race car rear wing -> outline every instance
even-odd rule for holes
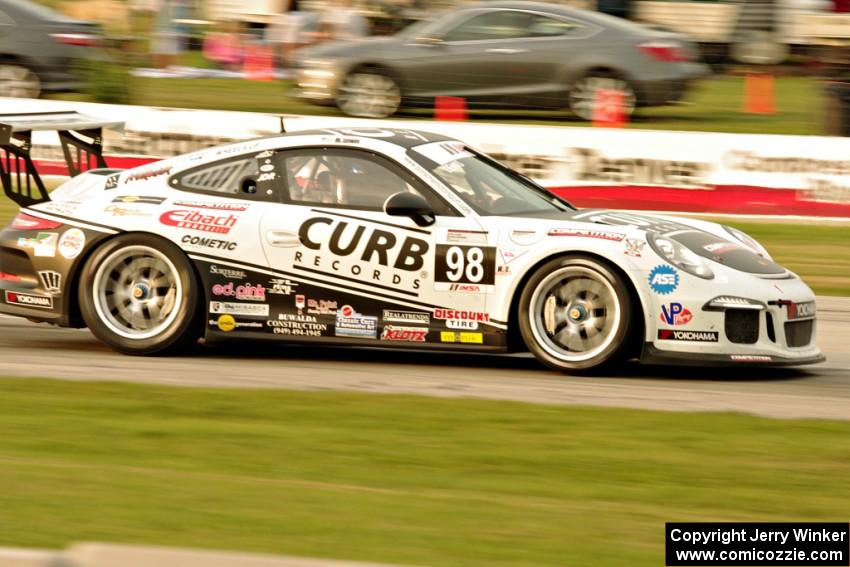
[[[71,176],[75,176],[86,170],[107,167],[102,154],[102,133],[104,128],[123,132],[124,122],[116,121],[105,121],[73,111],[55,112],[0,114],[0,177],[5,195],[21,206],[29,206],[49,201],[49,195],[31,157],[32,131],[57,131],[68,170]]]

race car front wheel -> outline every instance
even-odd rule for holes
[[[192,265],[183,253],[171,243],[151,235],[123,235],[108,242],[96,250],[83,267],[79,288],[79,300],[83,319],[97,338],[123,353],[141,355],[162,354],[175,351],[196,341],[200,333],[197,315],[199,290]]]
[[[544,264],[531,276],[521,294],[519,305],[519,323],[522,336],[529,350],[542,362],[552,368],[566,373],[590,370],[619,359],[626,352],[632,312],[627,284],[617,272],[602,262],[588,257],[562,257]]]

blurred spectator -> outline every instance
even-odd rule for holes
[[[357,10],[351,4],[350,0],[331,0],[323,12],[321,22],[321,33],[323,38],[334,40],[351,40],[365,37],[369,35],[369,24],[367,19]]]
[[[278,48],[278,54],[282,67],[290,66],[291,54],[296,49],[314,42],[318,32],[321,19],[317,13],[302,9],[299,4],[298,0],[291,0],[287,11],[277,16],[269,26],[266,33],[266,40]]]
[[[154,21],[154,29],[151,44],[151,51],[153,55],[155,67],[165,68],[175,64],[179,55],[183,49],[183,30],[178,22],[185,14],[185,3],[181,0],[161,0],[158,5]]]
[[[233,70],[237,69],[241,66],[243,58],[243,51],[242,40],[239,30],[239,24],[236,22],[229,22],[221,31],[210,33],[205,37],[203,45],[203,55],[209,60],[224,68]]]

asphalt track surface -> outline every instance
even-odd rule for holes
[[[747,367],[719,369],[626,365],[605,376],[566,377],[543,368],[529,355],[480,355],[345,348],[309,347],[263,342],[201,344],[180,357],[132,357],[115,353],[97,341],[87,330],[68,330],[0,315],[0,377],[45,377],[72,380],[108,380],[170,385],[311,390],[339,390],[378,393],[397,393],[447,397],[463,397],[565,405],[584,405],[686,411],[732,411],[779,418],[822,418],[850,420],[850,298],[818,298],[818,344],[829,359],[823,364],[791,369],[758,369]]]

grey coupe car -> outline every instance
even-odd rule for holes
[[[709,68],[700,62],[696,47],[684,38],[604,14],[557,5],[531,2],[489,2],[455,9],[429,21],[417,23],[393,36],[322,44],[301,50],[295,64],[299,98],[319,104],[336,104],[345,114],[363,117],[388,117],[404,106],[432,105],[438,95],[463,97],[469,105],[507,108],[570,109],[581,119],[592,119],[594,98],[599,88],[622,90],[627,113],[639,106],[657,106],[680,100],[692,82],[708,74]]]
[[[73,73],[73,60],[91,55],[91,50],[100,43],[99,29],[96,24],[67,17],[46,7],[24,0],[0,0],[0,96],[37,98],[42,92],[74,90],[79,87],[79,80]]]

